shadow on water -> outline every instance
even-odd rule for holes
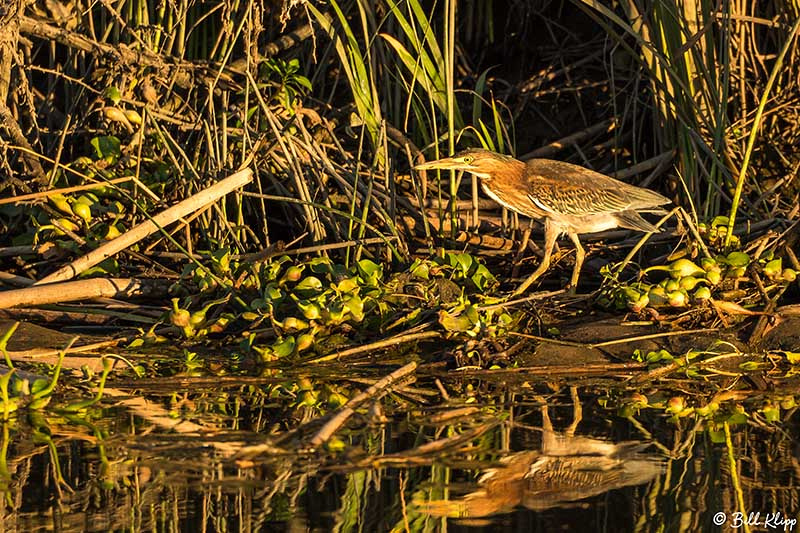
[[[415,365],[414,382],[406,377],[360,404],[320,445],[312,446],[335,416],[349,408],[337,404],[338,396],[353,397],[396,368],[372,365],[315,367],[313,381],[295,369],[264,377],[193,377],[181,375],[160,379],[116,381],[101,408],[79,413],[28,414],[4,423],[0,472],[6,504],[3,522],[5,529],[81,531],[137,530],[238,531],[708,531],[729,529],[714,525],[716,512],[733,521],[735,511],[761,512],[760,519],[797,518],[799,470],[795,398],[796,378],[786,378],[786,389],[742,396],[717,387],[715,395],[692,395],[692,384],[681,378],[651,390],[633,387],[625,374],[569,377],[486,371],[457,374],[438,365]]]

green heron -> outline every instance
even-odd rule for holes
[[[469,172],[480,178],[483,189],[487,195],[509,210],[534,219],[543,219],[545,238],[544,255],[540,266],[516,289],[515,294],[521,294],[548,269],[556,239],[562,234],[567,234],[576,247],[576,258],[569,289],[575,291],[585,254],[578,235],[603,231],[619,227],[646,232],[659,232],[657,228],[643,218],[637,211],[664,212],[659,206],[670,202],[667,198],[653,191],[624,183],[594,171],[569,163],[545,159],[533,159],[523,162],[511,157],[480,149],[467,149],[454,156],[414,166],[415,170],[432,169],[449,169]]]

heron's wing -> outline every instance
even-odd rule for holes
[[[668,203],[668,199],[655,192],[627,184],[604,175],[579,166],[564,162],[544,159],[534,159],[527,162],[525,179],[528,186],[529,198],[540,208],[551,213],[570,215],[585,215],[611,213],[647,208]]]

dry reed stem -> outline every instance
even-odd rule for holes
[[[0,271],[0,283],[25,287],[33,284],[35,280],[21,276],[20,276],[3,271]]]
[[[44,198],[49,198],[56,195],[77,192],[106,186],[107,185],[117,184],[133,180],[133,177],[129,176],[112,179],[105,181],[70,187],[54,189],[7,198],[0,199],[0,205],[10,203],[17,203],[25,201],[37,200]]]
[[[332,360],[338,360],[342,358],[372,351],[410,342],[431,339],[438,339],[442,337],[441,333],[437,331],[424,331],[417,333],[396,335],[382,340],[353,348],[336,352],[312,359],[304,363],[308,364],[324,362]]]
[[[625,337],[618,339],[614,339],[596,343],[585,343],[574,341],[555,339],[527,334],[519,332],[509,332],[508,335],[521,337],[525,338],[553,344],[590,349],[605,347],[639,341],[657,339],[676,336],[694,335],[702,333],[714,333],[719,332],[719,328],[702,328],[698,329],[686,330],[679,331],[663,332]]]

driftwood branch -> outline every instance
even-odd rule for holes
[[[394,385],[416,371],[417,366],[417,362],[411,362],[396,370],[380,380],[366,390],[350,399],[310,440],[309,445],[314,449],[325,442],[355,413],[355,409],[364,402],[371,399],[376,400],[388,393]]]
[[[252,170],[245,168],[168,209],[139,224],[123,234],[61,268],[55,272],[38,281],[35,285],[41,285],[70,279],[76,276],[104,260],[127,248],[175,221],[193,212],[206,206],[233,191],[245,185],[251,181],[253,176]]]
[[[95,278],[90,279],[58,283],[51,283],[0,292],[0,309],[12,308],[22,306],[32,306],[65,302],[87,300],[97,298],[115,298],[119,297],[128,298],[136,296],[164,296],[169,285],[162,280],[152,280],[129,278]]]
[[[233,76],[245,74],[248,64],[246,60],[238,60],[229,65],[216,65],[209,62],[193,62],[163,57],[145,48],[134,49],[121,43],[113,45],[96,41],[76,32],[49,24],[45,21],[22,15],[19,19],[19,32],[26,35],[57,42],[62,45],[94,55],[106,56],[121,64],[140,68],[145,66],[153,68],[160,72],[164,78],[173,80],[176,85],[184,89],[192,88],[200,82],[214,82],[233,83]],[[284,36],[277,43],[269,43],[262,56],[251,58],[250,67],[283,51],[288,49],[313,35],[313,27],[306,25],[292,33]]]
[[[25,16],[20,17],[19,33],[58,43],[90,54],[112,57],[118,64],[153,67],[160,71],[171,71],[172,78],[179,87],[190,88],[194,85],[194,65],[186,62],[170,64],[164,61],[162,57],[146,49],[134,50],[123,44],[112,45],[91,40],[82,34],[48,24],[44,21]]]

